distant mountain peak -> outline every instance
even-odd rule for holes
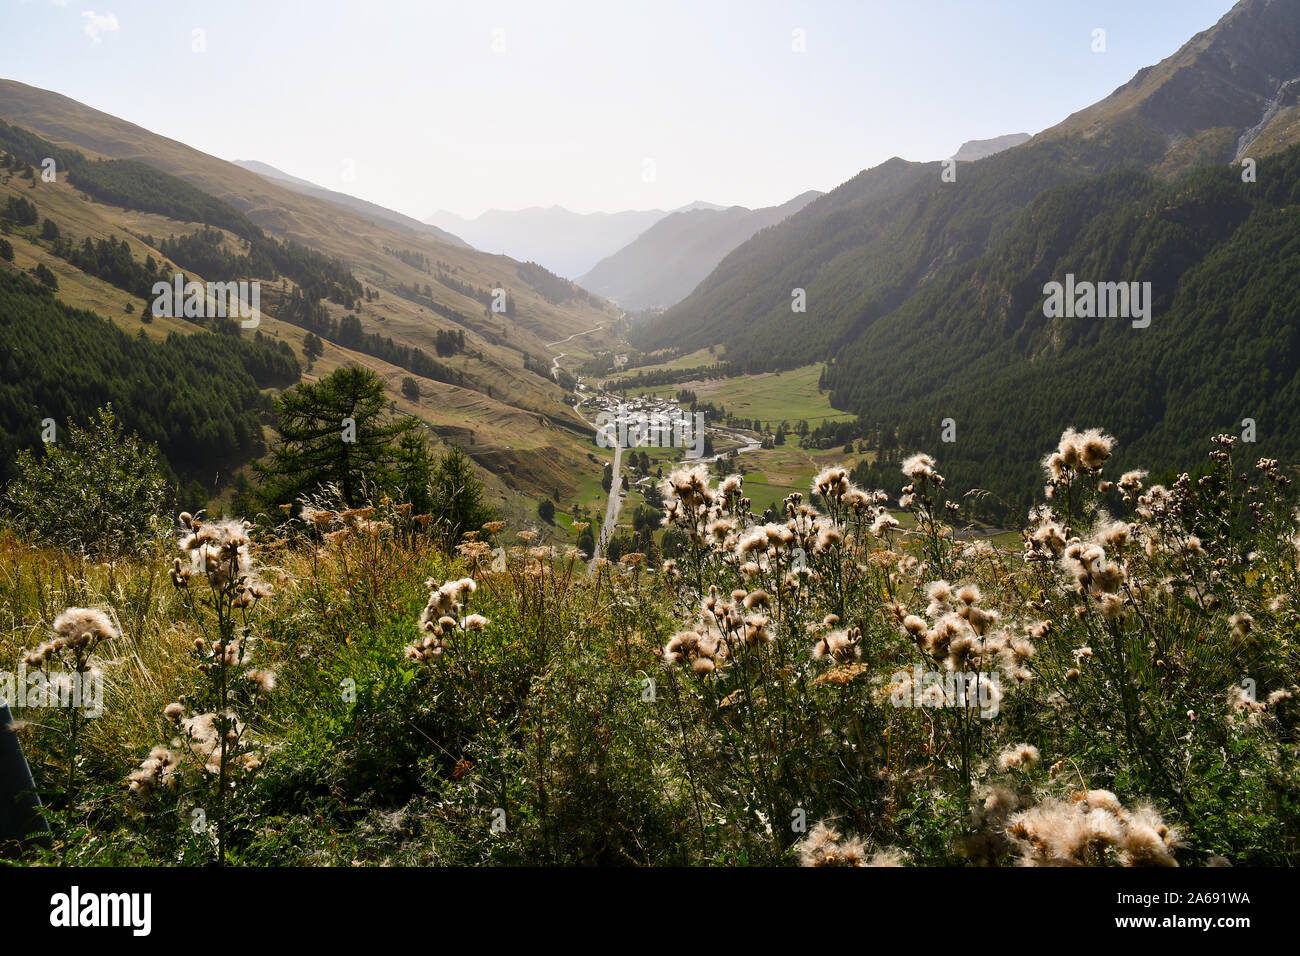
[[[442,209],[425,220],[428,224],[452,231],[478,249],[492,253],[503,253],[520,260],[532,261],[563,277],[574,279],[592,269],[597,263],[626,246],[660,220],[679,211],[720,210],[728,208],[700,200],[671,211],[660,209],[578,213],[556,203],[548,207],[537,205],[515,210],[489,209],[474,217],[466,218]]]
[[[699,201],[683,206],[656,222],[624,247],[602,260],[578,279],[579,284],[613,300],[629,311],[670,306],[685,297],[725,256],[756,233],[789,217],[822,194],[810,190],[779,206],[753,210],[738,205],[725,207]]]
[[[1028,133],[1014,133],[988,139],[970,140],[962,144],[958,151],[950,158],[955,160],[968,162],[979,160],[1017,146],[1032,138]]]

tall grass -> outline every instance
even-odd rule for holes
[[[391,500],[348,511],[321,499],[297,519],[252,532],[259,579],[275,587],[256,607],[257,667],[275,671],[275,688],[240,715],[260,765],[236,779],[239,811],[226,814],[219,855],[239,864],[457,863],[622,864],[1121,864],[1293,863],[1297,858],[1300,775],[1296,760],[1297,525],[1287,475],[1275,462],[1245,462],[1232,439],[1217,438],[1205,468],[1163,487],[1138,474],[1108,476],[1109,437],[1069,432],[1045,462],[1044,501],[1025,520],[1022,552],[957,537],[964,499],[944,482],[941,462],[914,455],[890,492],[854,489],[843,469],[827,469],[771,523],[752,514],[738,475],[715,484],[703,470],[669,476],[664,521],[686,542],[677,559],[655,567],[639,554],[588,571],[574,552],[557,551],[493,524],[444,552],[438,534]],[[178,737],[167,704],[211,700],[209,674],[196,670],[193,649],[204,628],[166,574],[175,542],[164,539],[117,563],[94,563],[0,536],[0,669],[12,669],[66,606],[106,608],[123,634],[106,650],[107,710],[81,734],[82,787],[66,807],[59,794],[60,736],[48,713],[22,711],[19,731],[46,800],[59,812],[54,860],[201,863],[213,857],[212,836],[194,832],[189,785],[133,793],[126,781],[156,747]],[[435,632],[419,622],[440,587],[470,578],[448,610],[424,617],[437,626],[438,653],[407,654]]]

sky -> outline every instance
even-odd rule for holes
[[[486,210],[558,205],[580,212],[677,207],[696,200],[754,207],[779,204],[808,189],[826,190],[893,156],[929,161],[952,155],[964,141],[1017,132],[1036,133],[1101,98],[1220,19],[1234,0],[582,0],[221,0],[209,4],[184,0],[0,0],[0,76],[57,92],[224,159],[258,159],[293,175],[424,219],[441,208],[469,218]]]

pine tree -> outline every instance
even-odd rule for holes
[[[417,425],[413,419],[392,422],[384,417],[386,402],[383,383],[372,370],[352,366],[341,368],[317,383],[302,383],[284,393],[276,402],[279,440],[272,451],[269,464],[255,465],[263,480],[263,495],[269,506],[293,502],[323,486],[334,484],[347,506],[359,506],[365,498],[365,482],[387,487],[397,460],[396,439]]]
[[[319,336],[309,330],[304,337],[303,342],[303,352],[309,368],[313,365],[315,360],[319,358],[323,353],[323,343]]]
[[[434,465],[425,436],[419,430],[412,430],[403,434],[399,441],[392,484],[394,496],[411,504],[413,514],[430,514],[433,504],[430,489]]]
[[[483,525],[497,517],[495,510],[483,501],[483,487],[468,456],[457,446],[453,445],[435,467],[431,481],[432,501],[431,513],[447,544],[457,544],[465,532],[480,530]]]

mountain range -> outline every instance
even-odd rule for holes
[[[741,207],[686,208],[665,216],[622,249],[602,260],[590,271],[578,277],[579,284],[606,297],[631,312],[670,307],[685,298],[731,251],[764,229],[781,222],[824,194],[812,189],[781,205],[757,209]],[[967,141],[952,158],[962,161],[974,161],[1017,146],[1031,138],[1026,134],[1011,134],[991,139]]]
[[[660,219],[629,243],[577,279],[579,284],[609,299],[629,311],[671,306],[687,296],[731,250],[761,230],[780,222],[823,194],[809,190],[782,205],[753,210],[740,206],[725,208],[693,208],[674,212]]]
[[[15,258],[1,264],[0,313],[0,445],[7,468],[14,449],[39,442],[40,418],[86,420],[96,405],[113,396],[126,424],[170,453],[176,474],[211,489],[227,482],[258,449],[266,412],[256,390],[282,387],[300,375],[311,380],[347,363],[370,367],[386,381],[395,410],[420,418],[435,436],[461,444],[481,468],[490,494],[505,513],[518,510],[519,495],[551,496],[573,490],[587,459],[587,427],[552,374],[548,344],[582,334],[584,347],[608,346],[621,313],[608,303],[540,267],[476,250],[358,200],[229,163],[62,96],[9,80],[0,80],[0,152],[14,165],[0,170],[0,209]],[[148,317],[150,279],[177,272],[202,280],[262,279],[262,319],[256,330],[238,337],[250,344],[233,355],[245,366],[236,374],[228,368],[232,349],[208,345],[223,333],[178,317]],[[174,368],[173,352],[199,362],[182,374],[145,386],[147,368]],[[48,276],[52,302],[17,280],[32,272]],[[31,323],[38,313],[50,334],[32,350]],[[310,362],[305,347],[309,332],[322,339],[323,353]],[[57,158],[57,179],[48,183],[39,175],[45,157]],[[505,291],[506,313],[490,309],[496,288]],[[420,394],[411,399],[400,386],[413,378]],[[35,177],[18,174],[20,161],[37,170]],[[226,394],[228,379],[246,391]]]
[[[487,252],[506,254],[521,261],[533,261],[564,277],[574,279],[590,270],[601,260],[625,246],[669,213],[660,209],[612,212],[576,213],[559,206],[533,207],[511,211],[491,209],[469,220],[444,210],[431,215],[425,222],[457,235],[477,249]],[[696,201],[676,211],[725,208],[706,202]]]
[[[1107,425],[1136,454],[1148,450],[1163,466],[1186,466],[1198,460],[1196,437],[1224,430],[1266,406],[1283,419],[1275,400],[1295,388],[1300,352],[1293,323],[1271,324],[1280,307],[1300,307],[1292,257],[1297,229],[1292,155],[1282,152],[1300,140],[1295,92],[1300,74],[1300,5],[1288,0],[1241,0],[1220,22],[1101,101],[1014,148],[958,167],[952,182],[943,165],[892,159],[857,176],[729,253],[686,299],[630,333],[637,348],[681,353],[721,345],[726,359],[754,372],[822,362],[834,406],[858,413],[883,444],[899,442],[936,448],[942,419],[953,418],[968,440],[938,449],[962,476],[988,475],[1015,461],[1020,489],[1039,452],[1071,425]],[[1044,284],[1070,273],[1095,281],[1153,281],[1157,313],[1151,332],[1093,319],[1085,326],[1043,316]],[[1300,431],[1276,417],[1269,438],[1278,457],[1300,452]],[[1233,327],[1234,336],[1215,349],[1206,340],[1214,327]],[[1187,357],[1190,371],[1178,375],[1159,349]],[[1258,182],[1246,182],[1253,172],[1228,165],[1244,158],[1256,161]],[[792,313],[792,290],[802,290],[807,311]],[[1189,341],[1207,345],[1199,357],[1186,351]],[[1014,483],[1009,474],[994,490],[1009,492]]]
[[[969,511],[998,519],[1022,510],[1036,463],[1066,427],[1105,426],[1119,438],[1118,466],[1194,467],[1206,435],[1258,425],[1257,454],[1300,456],[1300,427],[1290,416],[1300,390],[1300,32],[1300,5],[1293,0],[1241,0],[1217,23],[1095,104],[1026,140],[1023,133],[964,144],[948,163],[889,159],[829,191],[758,210],[698,203],[682,209],[580,215],[558,207],[488,212],[470,221],[442,213],[424,223],[253,162],[228,163],[49,91],[0,80],[0,208],[13,263],[0,261],[0,458],[39,440],[33,407],[59,422],[114,397],[135,417],[127,424],[168,449],[178,474],[212,488],[257,454],[269,393],[351,362],[374,368],[387,382],[395,410],[420,417],[434,434],[464,444],[506,510],[522,494],[560,498],[578,487],[590,462],[587,425],[572,407],[571,380],[553,374],[551,345],[571,341],[573,355],[630,350],[669,358],[711,348],[724,367],[758,373],[818,364],[833,406],[857,416],[813,430],[824,447],[863,437],[878,453],[857,479],[881,487],[896,486],[898,455],[920,448],[936,452],[955,488],[982,483]],[[147,279],[180,271],[200,279],[263,278],[265,319],[254,334],[167,317],[145,320]],[[1045,290],[1069,276],[1086,283],[1150,283],[1151,324],[1048,314]],[[47,158],[58,159],[54,182],[29,174]],[[627,326],[624,310],[667,308]],[[958,440],[940,443],[941,423],[951,420]],[[308,355],[308,334],[324,340],[321,355]],[[490,308],[499,288],[506,293],[506,313]],[[32,348],[33,320],[49,339]]]

